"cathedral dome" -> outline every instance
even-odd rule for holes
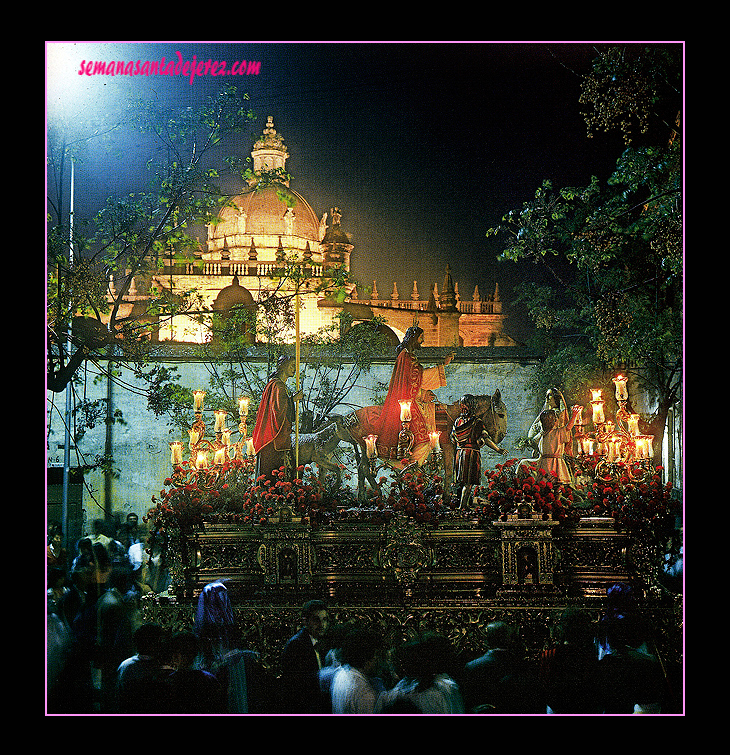
[[[320,221],[308,202],[296,191],[282,184],[272,184],[262,189],[254,190],[237,196],[219,213],[219,222],[214,229],[212,238],[216,239],[241,233],[253,236],[271,235],[278,236],[293,236],[316,242],[320,241]]]

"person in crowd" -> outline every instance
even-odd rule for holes
[[[125,527],[129,537],[129,546],[144,540],[139,527],[139,518],[137,514],[133,512],[127,514],[125,521]]]
[[[158,594],[167,590],[171,583],[171,579],[166,559],[166,549],[167,543],[165,534],[159,531],[149,533],[144,542],[138,542],[131,545],[128,551],[128,555],[132,570],[132,573],[140,591],[144,594],[152,592]]]
[[[54,567],[59,568],[65,572],[69,567],[67,550],[63,545],[63,535],[62,528],[56,523],[49,525],[47,549],[47,568]]]
[[[108,548],[112,538],[108,536],[107,529],[108,529],[105,520],[101,519],[96,519],[93,523],[93,534],[91,537],[92,543],[98,543],[102,545],[106,548]]]
[[[454,677],[456,673],[456,657],[450,642],[446,638],[436,634],[429,634],[395,648],[394,659],[395,672],[399,679],[395,686],[381,694],[378,701],[378,712],[408,712],[408,708],[424,714],[459,714],[465,712],[462,695],[458,684]]]
[[[329,626],[329,613],[326,604],[318,599],[306,602],[302,608],[303,627],[286,642],[281,657],[281,672],[280,681],[283,712],[290,713],[318,713],[327,712],[326,701],[320,690],[319,679],[319,671],[323,664],[323,660],[320,648]]]
[[[379,695],[372,678],[379,667],[383,651],[383,643],[380,635],[370,630],[353,630],[343,639],[340,654],[341,665],[337,668],[333,676],[330,690],[331,704],[331,712],[335,714],[375,714]]]
[[[165,713],[163,687],[164,679],[169,675],[171,668],[165,664],[167,633],[162,627],[154,623],[144,623],[134,632],[134,639],[136,653],[123,661],[118,667],[116,682],[116,711],[123,714]]]
[[[667,694],[665,679],[661,664],[647,649],[644,634],[635,615],[627,614],[610,616],[602,624],[602,632],[608,652],[604,653],[598,664],[598,676],[603,696],[604,714],[660,713]]]
[[[200,647],[199,638],[192,632],[183,631],[173,634],[169,641],[165,652],[166,660],[165,665],[171,669],[168,674],[162,673],[160,687],[162,691],[161,712],[172,714],[220,714],[228,712],[225,691],[219,680],[211,673],[195,666]]]
[[[536,714],[545,712],[544,698],[541,694],[536,670],[527,661],[521,648],[517,630],[504,622],[499,621],[488,624],[486,639],[487,650],[483,655],[467,663],[462,674],[462,689],[467,712],[503,714]]]
[[[219,680],[224,696],[224,707],[226,712],[235,714],[275,712],[275,705],[272,700],[275,684],[272,675],[264,669],[259,654],[242,647],[239,629],[236,624],[234,613],[227,588],[223,581],[215,581],[205,586],[199,596],[195,621],[195,634],[200,644],[196,667],[212,674]]]
[[[539,675],[545,694],[547,713],[556,714],[599,714],[603,712],[602,688],[598,674],[598,657],[594,641],[595,631],[591,615],[585,609],[569,607],[561,612],[554,630],[554,644],[540,654]]]
[[[133,655],[135,650],[134,633],[140,623],[136,592],[132,588],[128,570],[122,566],[112,568],[107,584],[107,589],[100,597],[96,604],[97,626],[97,636],[94,665],[100,671],[100,703],[103,711],[113,711],[116,704],[117,669],[122,662]]]

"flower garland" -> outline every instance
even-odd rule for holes
[[[429,476],[419,469],[396,476],[387,488],[385,476],[379,479],[383,492],[373,493],[366,503],[358,502],[356,493],[346,486],[331,490],[324,486],[310,467],[300,466],[297,478],[288,481],[283,468],[276,473],[274,481],[262,478],[255,479],[254,459],[229,461],[219,472],[214,486],[203,476],[188,475],[186,484],[177,484],[188,472],[184,463],[165,484],[146,519],[156,530],[171,535],[190,532],[206,523],[260,525],[272,521],[285,506],[302,522],[317,527],[340,521],[364,521],[386,523],[396,516],[405,515],[422,524],[434,526],[459,514],[455,497],[449,502],[444,494],[443,480],[439,475]],[[611,481],[594,481],[588,489],[578,491],[562,483],[553,475],[517,474],[518,459],[511,459],[484,473],[485,483],[474,488],[474,503],[466,516],[485,525],[498,519],[505,519],[525,505],[545,520],[552,519],[567,527],[575,526],[583,516],[613,517],[618,527],[644,537],[660,539],[672,531],[679,504],[671,498],[671,484],[662,484],[660,466],[644,482],[638,483],[624,476]]]

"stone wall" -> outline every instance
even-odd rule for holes
[[[168,426],[166,417],[156,417],[147,407],[146,399],[135,390],[143,387],[130,370],[122,368],[119,377],[120,382],[129,386],[131,391],[113,384],[111,391],[112,412],[120,411],[124,421],[110,426],[108,435],[103,421],[87,432],[79,447],[89,462],[102,453],[107,446],[113,449],[114,467],[119,474],[109,481],[99,472],[87,473],[83,493],[84,533],[69,533],[73,537],[88,532],[94,519],[104,518],[105,512],[124,515],[135,511],[141,518],[152,505],[152,495],[158,495],[171,471],[169,441],[180,439],[178,432]],[[508,433],[502,444],[511,458],[521,456],[513,447],[517,440],[524,437],[542,405],[542,397],[535,396],[531,384],[537,362],[496,354],[496,349],[474,349],[475,355],[459,355],[446,369],[448,385],[436,391],[439,402],[447,404],[455,402],[465,393],[490,394],[499,389],[508,411]],[[349,406],[342,407],[342,413],[375,403],[375,386],[389,381],[393,365],[393,359],[385,359],[374,364],[369,373],[363,375],[347,398]],[[182,387],[207,389],[210,375],[205,363],[188,358],[178,358],[163,363],[177,369]],[[63,460],[63,429],[61,418],[50,413],[49,462],[56,465]],[[106,398],[108,387],[105,380],[97,383],[89,379],[85,387],[86,398]],[[442,362],[447,349],[423,349],[421,360],[425,367]],[[492,469],[503,458],[485,449],[481,460],[484,469]],[[235,428],[236,418],[228,422],[229,427]],[[212,419],[205,421],[212,430]],[[214,406],[206,405],[206,410],[214,410]],[[71,466],[78,466],[74,458]]]

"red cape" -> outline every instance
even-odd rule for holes
[[[252,436],[253,445],[256,453],[270,443],[274,443],[275,450],[284,450],[291,447],[291,428],[290,399],[285,384],[278,377],[270,380],[264,389],[257,413],[256,424]]]
[[[379,456],[386,458],[397,458],[398,435],[401,429],[400,410],[399,400],[412,399],[410,429],[414,435],[413,448],[429,440],[428,429],[424,418],[415,402],[421,386],[424,369],[407,349],[403,349],[398,356],[391,378],[387,395],[378,419],[373,428],[373,433],[378,435],[377,445]]]

